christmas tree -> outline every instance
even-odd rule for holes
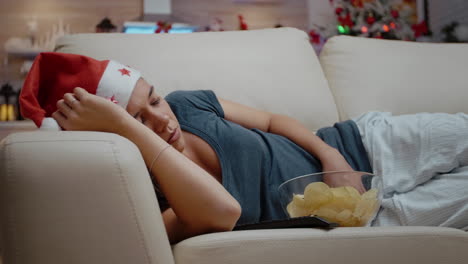
[[[414,0],[329,0],[335,12],[335,23],[327,26],[315,26],[310,32],[311,42],[316,45],[320,45],[330,37],[339,34],[363,37],[404,40],[414,40],[419,37],[428,33],[426,22],[416,23],[414,15],[415,11],[409,4],[414,2]]]

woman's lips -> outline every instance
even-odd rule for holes
[[[171,144],[179,139],[180,135],[179,129],[178,128],[173,131],[175,132],[173,132],[168,140],[168,143]]]

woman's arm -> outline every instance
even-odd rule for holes
[[[200,234],[199,228],[195,226],[191,223],[185,223],[180,220],[175,213],[170,207],[162,213],[163,220],[164,222],[165,228],[167,232],[170,243],[173,244],[183,240],[187,238],[195,236]],[[203,233],[208,233],[221,231],[225,231],[227,230],[211,229],[206,229]]]
[[[160,151],[164,150],[152,167],[151,171],[170,205],[177,218],[178,226],[183,225],[187,227],[183,229],[191,232],[181,232],[177,229],[171,229],[167,231],[178,231],[177,239],[185,238],[199,234],[217,231],[225,231],[232,230],[240,215],[240,206],[237,202],[214,177],[171,146],[165,150],[164,149],[168,144],[152,131],[133,118],[129,118],[124,128],[119,134],[127,138],[136,144],[139,148],[143,156],[148,167],[151,165],[152,161]]]
[[[170,237],[175,237],[177,241],[191,236],[208,232],[232,230],[240,215],[240,204],[208,173],[178,151],[171,147],[164,149],[169,145],[155,133],[128,114],[124,109],[105,99],[88,93],[84,89],[76,88],[73,95],[68,94],[57,103],[59,110],[52,115],[58,122],[60,126],[67,130],[76,130],[99,131],[116,133],[132,141],[139,149],[148,168],[156,156],[163,150],[151,170],[177,218],[177,223],[187,227],[188,232],[183,233],[172,228],[167,232],[178,231],[177,235],[169,234]],[[74,101],[73,96],[78,100]]]
[[[264,131],[284,136],[303,148],[314,156],[318,158],[321,162],[326,164],[330,160],[342,155],[334,148],[328,145],[312,132],[305,127],[298,121],[290,117],[283,115],[275,114],[255,109],[247,106],[222,99],[219,99],[224,111],[226,119],[250,129],[255,128]],[[350,169],[349,164],[340,164],[345,169]],[[337,167],[338,170],[338,165],[329,167]]]
[[[305,127],[298,121],[290,117],[283,115],[275,114],[260,110],[219,98],[220,103],[224,111],[226,119],[250,129],[254,127],[263,131],[281,135],[289,139],[310,153],[321,161],[323,171],[354,171],[339,151],[327,144],[312,132]],[[335,178],[331,179],[325,179],[326,183],[333,187],[340,186],[353,186],[361,192],[365,191],[360,180],[355,177],[351,179],[345,177],[340,179]]]

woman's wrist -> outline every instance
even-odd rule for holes
[[[128,115],[126,115],[121,117],[117,123],[113,126],[113,130],[112,132],[117,134],[123,137],[130,139],[130,135],[132,134],[132,130],[138,129],[139,126],[143,126],[142,124],[135,119]]]
[[[127,116],[121,118],[117,123],[113,132],[121,136],[126,138],[134,143],[139,147],[143,145],[147,145],[150,141],[155,144],[156,148],[157,149],[165,147],[168,144],[154,132],[143,124],[128,114]]]
[[[323,163],[329,161],[329,160],[333,160],[338,156],[342,156],[340,152],[336,149],[332,147],[327,145],[319,154],[317,158]]]

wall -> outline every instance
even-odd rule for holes
[[[464,0],[428,0],[429,7],[430,27],[434,34],[436,40],[441,38],[440,32],[443,27],[455,21],[459,22],[461,24],[468,25],[468,1]]]
[[[115,25],[120,25],[126,20],[132,20],[142,15],[143,11],[143,0],[39,0],[0,0],[0,24],[2,28],[0,31],[0,58],[2,62],[5,55],[3,51],[3,44],[8,39],[12,37],[27,37],[28,33],[27,22],[36,17],[38,24],[38,35],[42,35],[52,30],[53,25],[58,23],[59,19],[63,20],[64,24],[69,24],[72,32],[94,32],[95,26],[107,15]]]
[[[271,28],[279,23],[285,26],[289,26],[304,29],[308,29],[308,14],[306,0],[282,0],[260,1],[257,2],[253,0],[241,2],[237,2],[233,0],[199,0],[195,1],[191,0],[172,0],[172,13],[175,17],[183,19],[186,22],[204,26],[209,25],[211,20],[217,17],[224,21],[222,25],[225,30],[233,30],[238,29],[238,25],[237,14],[243,15],[250,29]]]
[[[307,0],[308,14],[308,28],[312,28],[315,25],[319,25],[321,26],[326,25],[330,23],[335,23],[335,18],[334,11],[328,0],[327,1]]]
[[[171,14],[171,0],[143,0],[144,2],[144,13],[146,14],[150,13],[151,14]]]
[[[237,14],[243,14],[250,29],[269,28],[279,23],[285,26],[297,27],[303,29],[308,29],[308,17],[307,0],[265,0],[257,3],[253,0],[247,0],[242,3],[237,3],[233,0],[171,0],[52,0],[0,0],[0,24],[3,28],[0,32],[0,62],[4,60],[5,56],[3,49],[3,45],[8,38],[17,37],[25,38],[28,34],[27,22],[36,19],[38,26],[37,36],[44,36],[47,32],[52,31],[53,24],[58,24],[60,19],[65,24],[69,24],[72,33],[94,32],[95,26],[103,17],[109,17],[115,25],[121,27],[124,21],[134,20],[142,15],[145,3],[162,8],[164,12],[171,11],[174,16],[184,21],[203,26],[207,26],[213,18],[218,17],[224,21],[223,26],[225,30],[234,30],[238,28]]]

